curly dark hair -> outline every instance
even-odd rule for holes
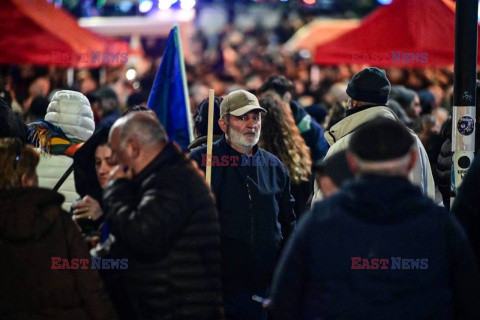
[[[304,181],[308,181],[311,174],[311,168],[312,162],[310,152],[296,125],[290,109],[288,105],[271,95],[267,95],[260,101],[260,105],[267,110],[267,114],[263,116],[262,123],[262,134],[259,142],[259,146],[264,149],[277,156],[287,168],[291,179],[294,184],[298,184]]]

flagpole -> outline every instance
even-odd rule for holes
[[[180,35],[179,25],[175,24],[173,28],[174,30],[174,37],[176,45],[177,45],[181,72],[182,76],[182,82],[184,90],[184,94],[187,117],[190,143],[194,140],[193,129],[192,118],[189,99],[187,82],[186,81],[186,72],[183,54],[183,50],[181,42]]]
[[[206,167],[206,180],[208,185],[211,185],[212,158],[213,131],[214,106],[214,90],[209,88],[209,97],[208,112],[207,143],[207,153],[206,160],[207,158]]]

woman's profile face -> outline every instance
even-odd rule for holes
[[[94,159],[95,163],[95,167],[97,178],[102,189],[105,187],[108,182],[109,174],[111,170],[116,166],[112,165],[109,165],[109,161],[112,153],[111,148],[106,144],[97,147],[95,151],[95,157]]]

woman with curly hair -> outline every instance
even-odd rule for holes
[[[264,149],[278,157],[286,167],[289,173],[291,181],[291,192],[295,200],[295,213],[299,216],[307,209],[306,204],[310,195],[313,190],[313,181],[311,168],[312,162],[310,152],[296,125],[288,105],[270,95],[266,95],[263,99],[260,100],[260,105],[267,110],[267,114],[263,116],[262,123],[262,133],[259,143],[259,147]]]

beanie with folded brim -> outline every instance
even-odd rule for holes
[[[366,68],[354,75],[348,84],[346,92],[347,92],[348,96],[354,100],[365,102],[374,103],[380,105],[385,105],[388,99],[391,88],[391,86],[384,70],[379,69],[375,67],[370,68]]]

